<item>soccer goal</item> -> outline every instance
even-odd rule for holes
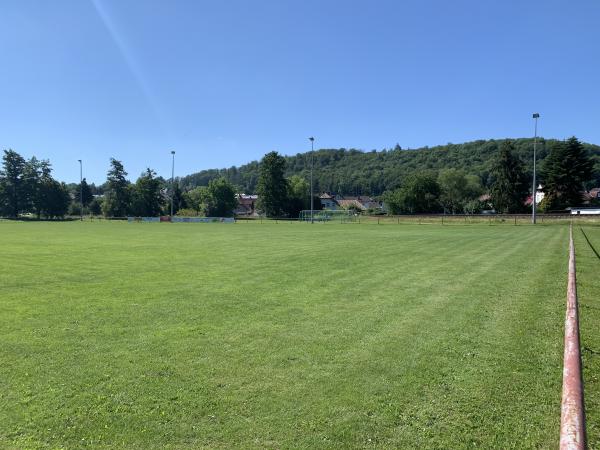
[[[305,221],[310,222],[311,220],[315,222],[322,222],[339,221],[340,223],[344,223],[352,221],[356,218],[354,216],[350,211],[346,210],[303,210],[300,212],[299,219],[301,221]]]

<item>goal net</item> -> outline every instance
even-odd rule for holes
[[[300,212],[299,219],[301,221],[329,222],[333,221],[337,221],[341,223],[349,222],[354,220],[355,216],[350,211],[346,210],[304,210]]]

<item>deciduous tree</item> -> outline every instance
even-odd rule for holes
[[[440,187],[440,201],[445,211],[454,214],[461,213],[465,210],[465,206],[468,202],[476,199],[481,193],[481,185],[477,176],[468,176],[464,171],[459,169],[450,168],[440,171],[438,178],[438,183]]]
[[[208,208],[207,215],[211,217],[229,217],[233,216],[233,212],[238,203],[235,194],[235,187],[224,178],[210,181],[208,187]]]
[[[439,212],[441,208],[439,203],[440,187],[437,181],[435,174],[427,172],[421,172],[409,176],[404,184],[400,189],[384,194],[384,201],[388,210],[391,214],[410,213],[410,214]]]

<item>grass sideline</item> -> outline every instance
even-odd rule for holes
[[[568,227],[420,226],[275,225],[77,223],[39,223],[9,222],[1,224],[0,345],[0,447],[190,448],[331,448],[350,447],[397,448],[546,448],[558,446]],[[582,304],[587,302],[600,286],[581,287]]]
[[[589,449],[600,448],[600,292],[600,258],[597,253],[600,253],[600,228],[588,226],[574,227],[574,236],[576,249],[577,281],[579,304],[580,335],[582,354],[584,389],[584,398],[586,414],[588,445]]]

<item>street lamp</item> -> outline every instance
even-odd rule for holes
[[[313,187],[313,179],[314,157],[314,137],[308,137],[311,142],[311,159],[310,182],[310,197],[311,219],[311,224],[315,223],[314,222],[313,213],[314,208]]]
[[[175,151],[171,151],[172,159],[172,168],[171,187],[171,218],[173,217],[174,203],[174,165]]]
[[[80,158],[78,161],[80,165],[80,220],[83,221],[83,195],[82,176],[82,161]]]
[[[536,182],[536,158],[537,136],[537,126],[540,115],[539,113],[534,113],[532,117],[533,117],[535,124],[534,138],[533,157],[533,172],[532,195],[532,224],[536,225],[536,193],[537,189]]]

